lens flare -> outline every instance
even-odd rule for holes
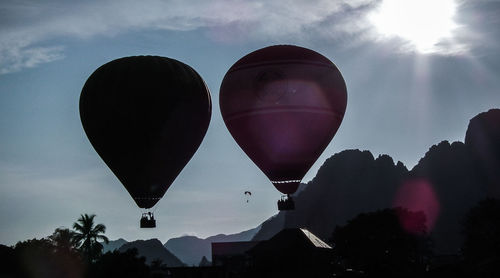
[[[414,212],[423,212],[425,215],[425,223],[427,232],[430,232],[433,228],[439,215],[440,207],[439,201],[431,183],[424,179],[417,179],[405,182],[398,191],[394,203],[394,207],[402,207]],[[402,214],[399,216],[402,227],[407,231],[411,233],[419,233],[422,231],[416,230],[419,227],[417,227],[413,221],[417,219],[410,219],[407,214]]]

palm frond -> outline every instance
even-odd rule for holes
[[[73,224],[73,229],[77,231],[81,231],[80,232],[84,230],[83,226],[76,222]]]
[[[104,241],[107,245],[109,242],[109,240],[106,236],[102,235],[98,235],[97,238],[98,239]]]
[[[101,224],[97,224],[93,229],[92,231],[97,234],[100,233],[105,233],[106,229],[105,225]]]

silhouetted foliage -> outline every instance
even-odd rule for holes
[[[103,254],[96,262],[92,264],[89,273],[89,277],[93,277],[98,278],[103,277],[138,278],[147,278],[150,274],[150,268],[145,264],[146,259],[143,257],[138,257],[137,249],[129,249],[124,252],[114,251]]]
[[[53,278],[116,277],[126,278],[131,277],[166,277],[168,271],[167,266],[160,260],[153,261],[151,267],[147,265],[145,257],[139,257],[137,249],[131,249],[124,251],[107,252],[103,255],[100,254],[102,246],[96,239],[108,241],[104,234],[105,228],[103,224],[94,225],[94,215],[83,214],[74,225],[76,233],[66,228],[57,228],[48,238],[26,240],[17,243],[14,248],[0,245],[0,277],[42,278],[49,277]],[[88,245],[90,245],[90,252],[91,260],[89,261]]]
[[[210,266],[211,264],[210,260],[209,262],[208,259],[204,256],[203,256],[199,264],[198,265],[198,266],[203,267]]]
[[[64,251],[57,249],[50,240],[45,238],[43,239],[35,239],[19,242],[15,246],[15,257],[17,261],[17,277],[63,277],[76,278],[83,277],[83,271],[84,267],[80,258],[77,253],[67,253]]]
[[[90,263],[101,255],[103,247],[102,244],[97,241],[102,240],[106,243],[110,242],[107,237],[101,234],[105,234],[106,227],[102,224],[98,224],[94,226],[94,221],[95,215],[84,214],[73,224],[73,228],[75,231],[73,237],[83,254]]]
[[[163,262],[161,259],[156,259],[152,261],[150,265],[150,277],[166,277],[168,273],[168,265],[164,263]]]
[[[20,271],[20,270],[14,249],[14,248],[3,245],[0,244],[0,277],[19,277]]]
[[[470,210],[464,222],[464,231],[465,239],[463,249],[463,253],[466,260],[472,263],[479,263],[494,260],[500,261],[500,199],[485,199]]]
[[[369,275],[382,274],[386,277],[414,277],[424,272],[428,260],[431,254],[431,242],[425,231],[425,217],[422,212],[411,212],[402,208],[395,208],[360,214],[350,221],[344,226],[336,228],[331,239],[332,244],[339,259],[346,267],[364,271]],[[401,225],[400,218],[402,214],[413,219],[413,223],[419,227],[421,234],[408,233]]]
[[[463,221],[463,232],[465,239],[462,248],[462,256],[456,256],[454,260],[446,262],[436,266],[431,272],[429,277],[500,277],[500,220],[500,199],[487,198],[479,202],[469,210]],[[440,261],[437,257],[436,261]]]
[[[53,275],[52,255],[54,251],[52,243],[47,239],[35,239],[37,238],[20,242],[15,245],[16,257],[18,261],[22,275],[30,277],[38,275],[38,277],[48,277]]]
[[[66,228],[57,228],[52,235],[47,238],[51,241],[55,248],[56,252],[61,252],[59,253],[67,254],[74,253],[77,247],[77,243],[75,239],[75,235],[74,232]]]

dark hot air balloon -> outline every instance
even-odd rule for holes
[[[339,128],[345,112],[347,100],[346,86],[343,77],[335,65],[321,54],[305,48],[288,45],[281,45],[267,47],[253,52],[240,59],[229,69],[224,78],[220,90],[220,107],[223,118],[228,129],[235,140],[243,150],[266,175],[278,190],[289,197],[287,204],[278,203],[280,209],[293,209],[293,202],[290,197],[297,189],[303,177],[327,146]]]
[[[82,90],[80,98],[80,115],[84,130],[96,151],[125,187],[140,208],[149,209],[159,201],[198,148],[207,130],[211,115],[211,100],[209,91],[203,80],[194,69],[183,63],[173,59],[155,56],[137,56],[117,59],[101,66],[88,78]],[[149,213],[149,220],[155,221]]]

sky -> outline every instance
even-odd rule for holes
[[[500,0],[354,0],[350,1],[264,0],[120,1],[20,1],[2,0],[0,8],[0,244],[12,245],[21,240],[49,236],[57,227],[70,227],[82,213],[96,214],[96,222],[106,224],[109,239],[123,238],[127,240],[157,238],[164,242],[170,238],[188,234],[205,237],[221,233],[235,233],[255,227],[277,212],[276,201],[281,195],[238,146],[225,127],[218,105],[220,83],[229,67],[240,58],[257,49],[276,44],[292,44],[312,49],[332,60],[341,71],[346,82],[348,94],[347,110],[342,124],[333,140],[304,178],[304,182],[311,180],[327,157],[346,149],[370,150],[374,155],[387,154],[411,169],[432,145],[444,140],[463,142],[469,119],[477,114],[500,106]],[[78,104],[82,87],[89,75],[101,65],[117,58],[136,55],[157,55],[176,59],[193,67],[208,84],[213,102],[211,123],[201,146],[154,209],[158,228],[146,230],[137,227],[141,212],[127,192],[90,145],[81,125]],[[248,204],[243,192],[247,190],[253,192]]]

